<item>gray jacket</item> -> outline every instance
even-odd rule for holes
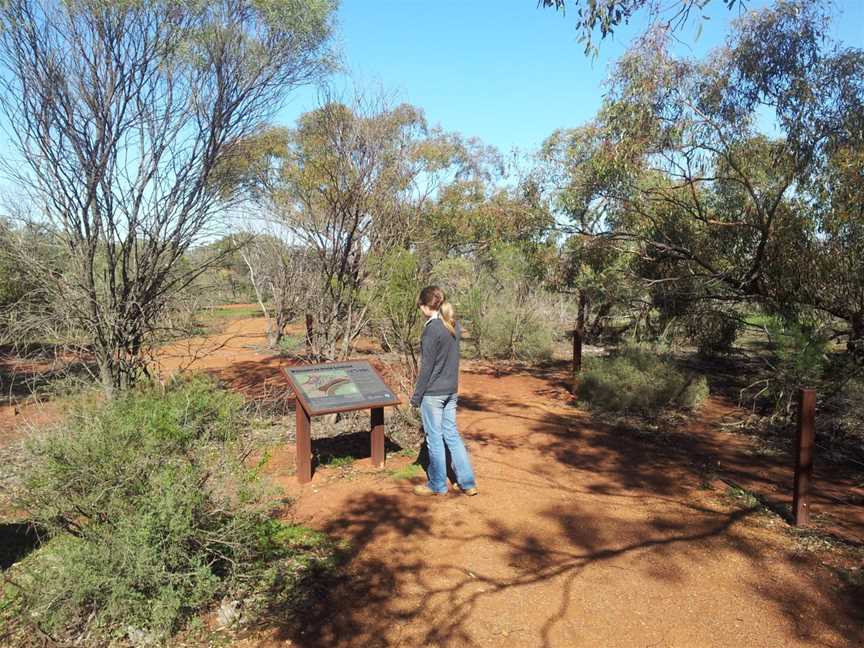
[[[455,338],[438,317],[428,321],[421,336],[421,357],[420,370],[414,392],[411,398],[411,404],[418,408],[424,395],[444,395],[458,393],[459,359],[459,350],[461,334],[461,327],[457,322]]]

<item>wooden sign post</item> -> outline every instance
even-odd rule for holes
[[[367,361],[354,361],[300,366],[283,369],[296,396],[296,456],[297,478],[300,483],[310,482],[312,475],[311,421],[313,416],[366,409],[370,409],[371,461],[376,468],[383,468],[385,461],[384,407],[397,405],[401,402],[376,370]]]
[[[815,420],[816,390],[801,388],[799,392],[798,420],[795,445],[795,467],[793,493],[793,521],[796,526],[808,524],[810,519],[809,492],[813,468],[813,451],[815,436]]]

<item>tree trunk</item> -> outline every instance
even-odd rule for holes
[[[597,335],[602,325],[602,320],[608,315],[611,310],[612,304],[607,302],[599,308],[590,327],[590,331],[592,335]]]
[[[582,353],[588,302],[587,298],[582,290],[580,291],[576,325],[573,332],[573,356],[572,363],[571,392],[575,395],[577,392],[579,384],[579,378],[582,368]]]
[[[311,357],[315,355],[314,335],[313,318],[312,314],[306,313],[305,317],[306,345],[307,355]]]
[[[284,330],[280,327],[278,322],[271,320],[267,329],[267,338],[268,346],[272,349],[278,349],[284,334]]]
[[[864,313],[857,313],[851,318],[850,323],[851,327],[847,344],[847,351],[852,358],[859,364],[864,365]]]

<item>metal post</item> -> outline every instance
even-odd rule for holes
[[[296,470],[298,482],[302,484],[311,481],[312,473],[311,432],[311,426],[310,417],[301,404],[299,399],[295,399],[296,419]]]
[[[380,407],[371,409],[371,459],[372,463],[375,468],[383,468],[385,463],[385,446],[384,423],[384,409]]]
[[[809,492],[812,478],[813,460],[813,451],[815,435],[815,420],[816,390],[800,388],[799,395],[798,421],[795,444],[795,467],[793,493],[793,521],[796,526],[808,524],[810,519]]]

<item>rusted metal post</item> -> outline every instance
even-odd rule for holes
[[[296,417],[296,470],[298,482],[302,484],[311,481],[312,473],[311,432],[311,424],[310,417],[298,399],[295,401]]]
[[[813,460],[813,451],[815,436],[815,420],[816,390],[801,388],[799,394],[798,420],[795,444],[795,467],[793,493],[793,521],[796,526],[809,524],[810,519],[809,492],[812,478]]]
[[[385,463],[385,445],[384,422],[384,409],[380,407],[371,409],[371,459],[372,463],[375,468],[383,468]]]

